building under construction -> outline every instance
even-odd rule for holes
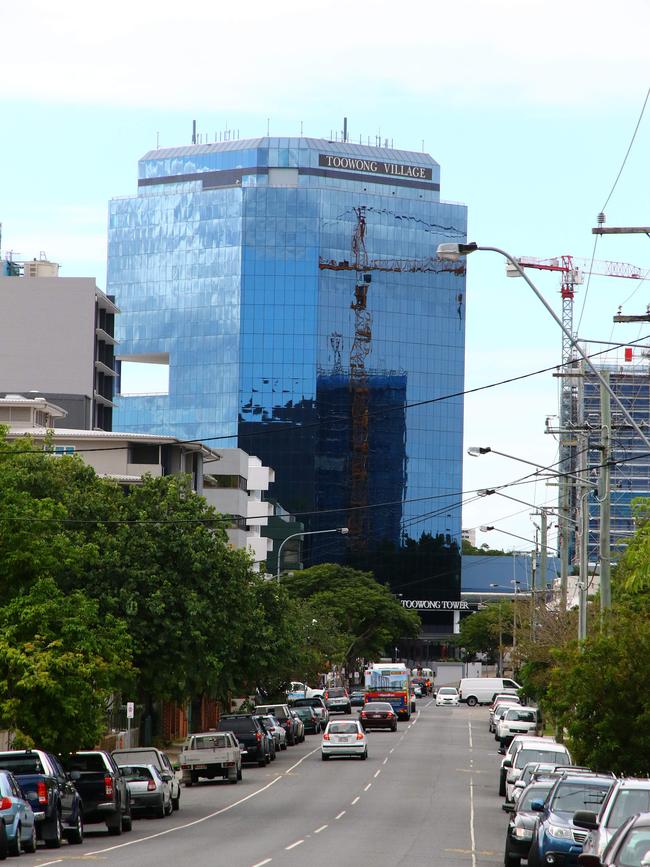
[[[352,141],[346,130],[337,140],[269,137],[154,150],[140,160],[137,195],[111,201],[108,258],[108,286],[121,308],[120,352],[125,364],[150,361],[169,366],[168,395],[120,395],[116,422],[122,430],[164,431],[180,437],[239,446],[276,470],[273,496],[310,530],[347,526],[347,537],[305,537],[303,564],[330,559],[368,565],[386,543],[398,549],[422,537],[455,557],[460,546],[465,325],[465,276],[463,263],[444,263],[435,258],[438,243],[466,240],[466,207],[440,200],[440,166],[426,153],[397,150],[378,140],[373,146]],[[435,558],[422,563],[416,577],[396,567],[390,584],[408,600],[460,597],[460,570],[445,563],[445,582],[437,576]],[[439,614],[441,629],[452,622],[451,615]]]

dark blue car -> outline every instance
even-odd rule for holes
[[[577,867],[578,863],[577,859],[583,848],[588,832],[575,826],[572,821],[575,811],[586,810],[597,812],[615,781],[613,776],[580,773],[572,775],[568,772],[555,782],[545,801],[533,801],[531,807],[539,816],[534,832],[528,859],[528,867],[541,867],[548,864],[559,865],[563,867]]]

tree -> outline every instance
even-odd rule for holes
[[[499,648],[512,643],[513,607],[509,599],[486,604],[484,608],[469,615],[461,620],[459,634],[454,640],[455,644],[465,649],[466,653],[472,656],[481,653],[486,653],[491,660],[499,657]]]
[[[349,668],[356,658],[375,658],[382,655],[402,637],[416,637],[420,632],[420,618],[415,612],[404,609],[398,599],[384,586],[375,581],[371,573],[333,564],[321,564],[283,577],[282,582],[290,594],[308,600],[319,617],[322,613],[337,623],[340,634],[346,637],[346,645],[343,650],[342,659]]]
[[[39,746],[56,752],[95,747],[104,729],[107,703],[115,690],[128,684],[132,677],[131,644],[125,625],[116,618],[99,616],[98,603],[78,591],[65,595],[49,577],[37,582],[0,608],[0,718],[2,726],[17,733],[18,744]]]

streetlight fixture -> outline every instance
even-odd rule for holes
[[[348,527],[341,527],[337,528],[314,531],[306,531],[295,533],[284,538],[279,547],[277,558],[277,570],[276,579],[279,584],[280,580],[281,562],[281,556],[284,545],[291,539],[308,535],[312,535],[330,533],[337,533],[343,535],[347,535],[349,531]]]
[[[552,466],[544,466],[531,461],[496,450],[489,447],[480,447],[472,446],[467,449],[467,454],[473,457],[478,457],[482,455],[490,453],[510,459],[536,468],[542,472],[550,472],[550,478],[563,477],[573,479],[584,484],[585,482],[584,478],[571,474],[562,472],[552,472]],[[591,486],[596,487],[593,483],[589,483]],[[541,478],[548,478],[546,475]],[[537,476],[537,474],[530,474]]]

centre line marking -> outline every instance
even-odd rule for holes
[[[375,772],[374,777],[375,778],[377,778],[381,772],[381,769],[379,769]]]
[[[388,761],[388,757],[384,758],[382,765],[386,765],[387,761]],[[391,751],[392,753],[392,750]]]
[[[336,820],[340,819],[346,812],[347,811],[343,810],[335,817]]]
[[[322,826],[321,826],[312,833],[317,834],[326,829],[329,826],[326,824]]]
[[[368,791],[368,790],[372,785],[372,783],[369,783],[365,786],[364,791]]]
[[[472,860],[472,867],[476,867],[476,847],[475,840],[474,817],[474,789],[473,782],[470,778],[470,843],[472,852],[471,856]]]
[[[285,848],[286,851],[290,850],[304,843],[304,839],[301,839],[286,847]]]
[[[273,860],[270,858],[268,858],[254,865],[252,866],[254,867],[262,867],[267,864],[271,862]]]
[[[394,752],[394,748],[391,748],[389,752],[389,754],[392,754]]]
[[[354,798],[354,799],[351,803],[351,805],[355,805],[360,799],[360,796],[358,796]]]
[[[471,721],[468,721],[469,737],[469,749],[473,751],[473,743],[472,730]]]

